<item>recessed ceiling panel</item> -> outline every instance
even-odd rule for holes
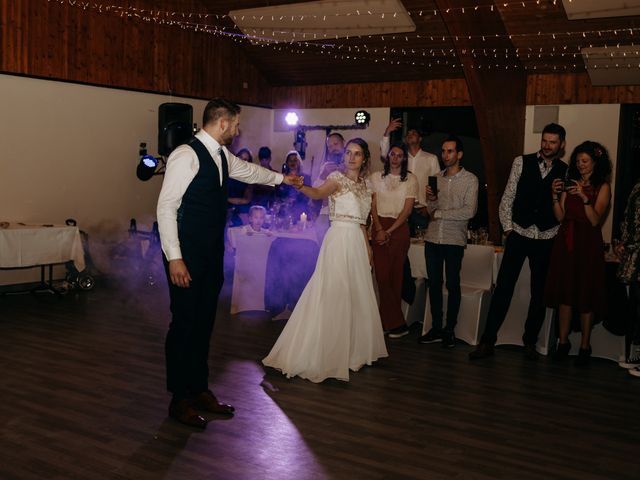
[[[640,15],[640,0],[562,0],[567,16],[570,20],[594,18],[629,16]]]
[[[593,85],[599,86],[612,85],[640,85],[640,47],[636,46],[621,46],[615,47],[582,48],[581,51],[586,67]]]
[[[243,33],[253,38],[255,42],[282,41],[293,42],[307,41],[412,32],[416,30],[415,24],[399,0],[321,0],[308,2],[230,11],[229,16]]]

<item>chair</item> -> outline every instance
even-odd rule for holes
[[[528,315],[528,308],[531,296],[530,289],[530,270],[528,261],[525,261],[515,286],[510,306],[502,325],[498,332],[497,336],[496,345],[523,345],[522,337],[524,332],[525,321]],[[549,352],[549,347],[552,342],[553,309],[547,308],[545,314],[545,318],[539,334],[536,349],[540,354],[547,355]],[[496,274],[502,259],[502,253],[496,255]]]
[[[278,238],[273,241],[269,250],[266,266],[266,275],[264,293],[264,304],[266,309],[274,314],[285,310],[287,306],[292,310],[314,271],[319,251],[319,247],[315,241],[304,239]]]
[[[413,303],[409,304],[403,300],[401,303],[401,308],[407,325],[409,326],[416,322],[422,322],[424,317],[424,309],[426,298],[426,282],[425,278],[417,278],[414,280],[416,293]]]
[[[625,337],[615,335],[610,332],[601,323],[594,326],[591,335],[592,356],[611,360],[617,362],[625,359]],[[570,353],[572,355],[577,355],[580,345],[581,332],[572,332],[569,336],[569,340],[572,346]]]
[[[246,311],[265,310],[263,291],[265,286],[265,276],[268,253],[274,238],[269,236],[261,235],[255,235],[251,236],[244,234],[244,227],[236,227],[236,229],[229,229],[230,242],[236,249],[231,306],[231,314]]]
[[[461,303],[455,333],[455,337],[471,345],[477,345],[481,334],[483,331],[491,295],[495,252],[493,246],[473,245],[468,245],[464,254],[461,270]],[[423,334],[429,331],[433,323],[427,294],[424,319]],[[444,317],[446,317],[446,308],[448,296],[445,288],[443,295]]]

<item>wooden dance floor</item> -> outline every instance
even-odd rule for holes
[[[637,480],[640,445],[640,381],[609,361],[595,359],[587,369],[554,364],[548,359],[527,361],[518,348],[498,348],[496,357],[473,364],[466,359],[471,347],[461,344],[449,352],[436,345],[417,345],[417,333],[388,343],[391,357],[352,375],[350,383],[330,381],[317,385],[298,379],[288,380],[272,370],[265,372],[259,360],[267,354],[283,325],[258,314],[230,317],[228,285],[222,295],[211,355],[211,386],[219,397],[237,407],[234,419],[213,418],[205,431],[196,431],[166,418],[168,398],[164,388],[164,336],[169,316],[165,281],[113,286],[100,279],[94,291],[69,294],[61,298],[50,295],[0,295],[0,479],[331,479],[566,479]]]

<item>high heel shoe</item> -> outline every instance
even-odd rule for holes
[[[574,365],[578,367],[582,367],[588,365],[592,353],[592,349],[590,345],[589,347],[585,349],[581,348],[580,349],[577,357],[575,361]]]
[[[555,362],[566,360],[568,356],[571,349],[571,345],[568,341],[565,343],[558,343],[556,349],[555,353],[553,355],[552,360]]]

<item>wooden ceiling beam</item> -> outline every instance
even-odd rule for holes
[[[490,236],[495,241],[499,239],[501,230],[498,214],[498,207],[514,157],[523,153],[524,141],[527,77],[524,69],[514,67],[514,60],[496,58],[495,66],[488,67],[486,61],[480,62],[473,55],[473,49],[478,47],[478,36],[486,35],[486,48],[504,49],[513,47],[497,7],[489,0],[476,1],[456,0],[435,0],[449,33],[453,37],[456,50],[462,65],[477,120],[482,151],[487,189]],[[486,6],[494,5],[494,8],[473,8],[477,5]],[[466,8],[463,14],[461,7]]]

